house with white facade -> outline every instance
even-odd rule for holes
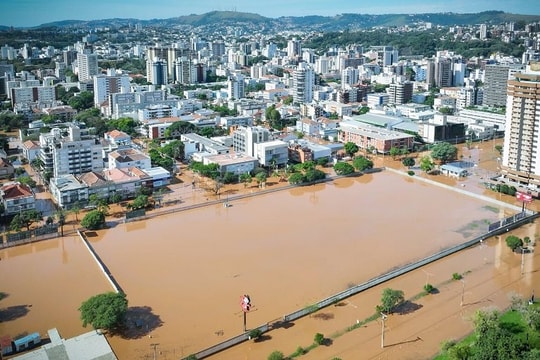
[[[259,164],[266,167],[275,165],[278,166],[285,166],[288,162],[288,145],[286,142],[279,140],[270,141],[258,143],[255,144],[255,155],[259,162]]]
[[[14,215],[29,210],[36,210],[36,203],[35,194],[29,186],[17,182],[5,183],[0,188],[0,200],[4,208],[4,214],[7,216]]]
[[[135,167],[139,168],[143,170],[147,170],[151,169],[151,160],[149,156],[138,150],[133,148],[128,148],[124,149],[119,149],[109,153],[108,158],[109,169],[117,168],[120,169]]]
[[[256,158],[243,154],[224,154],[220,155],[216,155],[208,156],[203,159],[203,163],[206,165],[211,164],[217,164],[220,173],[223,174],[229,172],[237,175],[249,173],[255,169],[258,166],[259,162]]]

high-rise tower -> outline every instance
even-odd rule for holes
[[[507,93],[505,135],[501,171],[503,176],[512,181],[536,189],[540,189],[540,152],[538,148],[538,142],[540,138],[540,63],[530,62],[525,71],[515,73],[515,78],[508,81]]]

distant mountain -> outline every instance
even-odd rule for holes
[[[441,25],[445,26],[456,25],[466,26],[483,23],[488,24],[500,24],[510,22],[523,22],[528,23],[540,21],[540,16],[534,15],[523,15],[506,13],[501,11],[489,11],[478,13],[463,14],[459,13],[430,13],[408,14],[385,14],[377,15],[345,13],[333,16],[320,16],[312,15],[295,17],[291,16],[275,18],[268,18],[258,14],[229,11],[215,11],[199,15],[195,14],[164,19],[141,20],[137,19],[123,19],[119,18],[87,21],[75,20],[67,20],[43,24],[37,27],[67,27],[85,28],[106,27],[120,27],[139,23],[145,26],[166,27],[183,25],[196,27],[203,26],[223,26],[239,24],[263,27],[264,26],[272,26],[283,29],[317,29],[331,31],[350,29],[412,25],[422,22],[431,22],[434,26]]]

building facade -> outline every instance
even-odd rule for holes
[[[504,143],[501,172],[504,177],[519,184],[537,189],[540,189],[540,153],[538,149],[538,140],[540,136],[540,63],[531,62],[524,72],[515,73],[515,80],[508,80],[506,111],[506,121]]]

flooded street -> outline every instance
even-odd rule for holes
[[[128,314],[130,329],[125,337],[109,336],[110,342],[119,359],[151,359],[156,346],[158,359],[178,359],[242,333],[244,327],[239,297],[249,293],[253,306],[247,317],[247,327],[251,328],[280,319],[284,315],[395,268],[470,239],[484,232],[489,223],[514,213],[513,209],[423,182],[419,179],[385,171],[353,178],[347,178],[314,186],[300,187],[240,200],[231,197],[230,208],[219,204],[130,223],[114,222],[111,229],[87,233],[89,241],[127,295],[130,310]],[[477,308],[494,305],[508,306],[508,292],[515,291],[528,296],[534,283],[538,283],[538,254],[526,254],[523,276],[520,271],[521,256],[510,252],[502,238],[493,238],[480,245],[444,259],[294,322],[291,327],[270,331],[262,342],[247,342],[215,355],[216,359],[262,359],[275,349],[290,355],[298,346],[309,347],[316,332],[330,336],[372,315],[385,287],[403,290],[407,299],[416,296],[426,282],[433,284],[439,293],[413,300],[405,313],[390,316],[386,323],[387,348],[380,348],[381,323],[377,320],[342,336],[334,336],[331,345],[319,347],[306,355],[305,359],[327,359],[336,356],[348,359],[428,358],[437,352],[442,340],[461,337],[471,330],[470,316]],[[113,290],[78,237],[66,237],[0,251],[0,271],[4,275],[0,290],[7,295],[0,303],[0,334],[15,336],[20,333],[38,331],[42,334],[56,326],[64,338],[84,333],[77,309],[88,296]],[[478,184],[479,179],[455,180],[438,176],[437,180],[454,187],[494,197]],[[537,239],[540,232],[534,223],[518,229],[515,234]],[[181,195],[185,204],[205,196],[199,191],[185,187]],[[454,272],[465,274],[463,282],[450,280]]]

